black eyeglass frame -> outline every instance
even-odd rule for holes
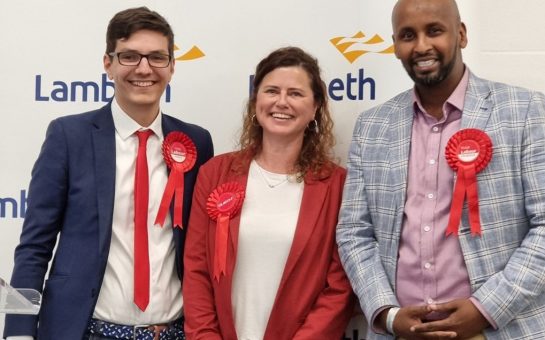
[[[121,52],[111,52],[107,54],[112,57],[117,57],[117,59],[120,65],[127,66],[138,66],[141,62],[143,58],[146,58],[148,62],[148,65],[155,68],[165,68],[169,66],[172,61],[172,56],[168,54],[158,53],[156,52],[148,54],[142,54],[137,52],[131,51],[125,51]],[[168,57],[168,62],[167,64],[163,66],[159,66],[153,65],[150,61],[149,56],[153,56],[154,55],[159,55]],[[120,55],[124,55],[122,54],[127,54],[138,55],[139,59],[137,63],[133,64],[127,64],[122,62],[120,56]]]

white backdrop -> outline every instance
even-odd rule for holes
[[[412,84],[400,64],[388,50],[391,45],[390,13],[395,0],[286,0],[266,1],[252,0],[218,1],[205,0],[109,1],[30,0],[3,2],[0,14],[0,31],[2,36],[0,98],[3,132],[0,136],[0,234],[0,277],[9,280],[13,263],[13,251],[17,243],[24,215],[26,194],[32,166],[37,156],[49,121],[56,117],[101,107],[114,90],[103,78],[102,58],[105,47],[105,32],[108,21],[114,13],[125,8],[145,5],[165,16],[174,29],[177,61],[169,95],[164,97],[163,109],[166,113],[209,129],[213,137],[217,154],[235,149],[243,108],[249,92],[249,78],[258,62],[272,50],[285,45],[300,46],[318,58],[329,86],[338,142],[336,153],[344,164],[354,122],[358,113],[382,102]],[[463,20],[468,24],[469,46],[465,52],[465,60],[478,75],[510,82],[540,90],[545,90],[540,74],[544,74],[544,29],[538,16],[545,8],[540,0],[523,0],[516,3],[505,0],[459,0]],[[363,339],[362,325],[354,322],[347,331],[346,340]],[[191,60],[186,54],[195,46],[205,55]],[[3,328],[3,319],[0,315],[0,333]],[[490,7],[494,7],[494,17],[490,17]]]

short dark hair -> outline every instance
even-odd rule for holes
[[[127,39],[135,32],[145,29],[161,33],[168,39],[168,51],[171,56],[173,55],[174,45],[174,34],[171,27],[164,17],[154,11],[152,11],[146,7],[139,7],[137,8],[131,8],[118,12],[109,22],[106,35],[106,52],[107,54],[115,51],[117,40],[122,39]]]

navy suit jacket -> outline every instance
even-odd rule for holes
[[[27,211],[19,244],[15,251],[15,263],[11,281],[11,285],[17,288],[33,288],[43,293],[41,310],[38,316],[6,315],[4,336],[31,335],[41,340],[71,340],[82,339],[96,304],[107,262],[111,238],[116,164],[115,130],[110,103],[98,110],[59,118],[51,122],[47,130],[46,138],[32,172]],[[165,136],[172,131],[181,131],[191,138],[198,150],[196,164],[184,177],[183,226],[187,226],[194,185],[199,167],[213,155],[213,146],[209,131],[195,125],[188,124],[167,115],[162,115],[162,128]],[[183,250],[185,231],[175,227],[173,231],[176,248],[176,261],[177,271],[181,280],[183,273]],[[44,280],[55,246],[57,246],[45,286]]]

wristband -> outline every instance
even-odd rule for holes
[[[387,332],[393,335],[395,335],[395,333],[393,327],[393,323],[396,316],[400,309],[401,308],[395,307],[391,307],[393,308],[390,308],[387,314],[386,323],[386,328]]]

